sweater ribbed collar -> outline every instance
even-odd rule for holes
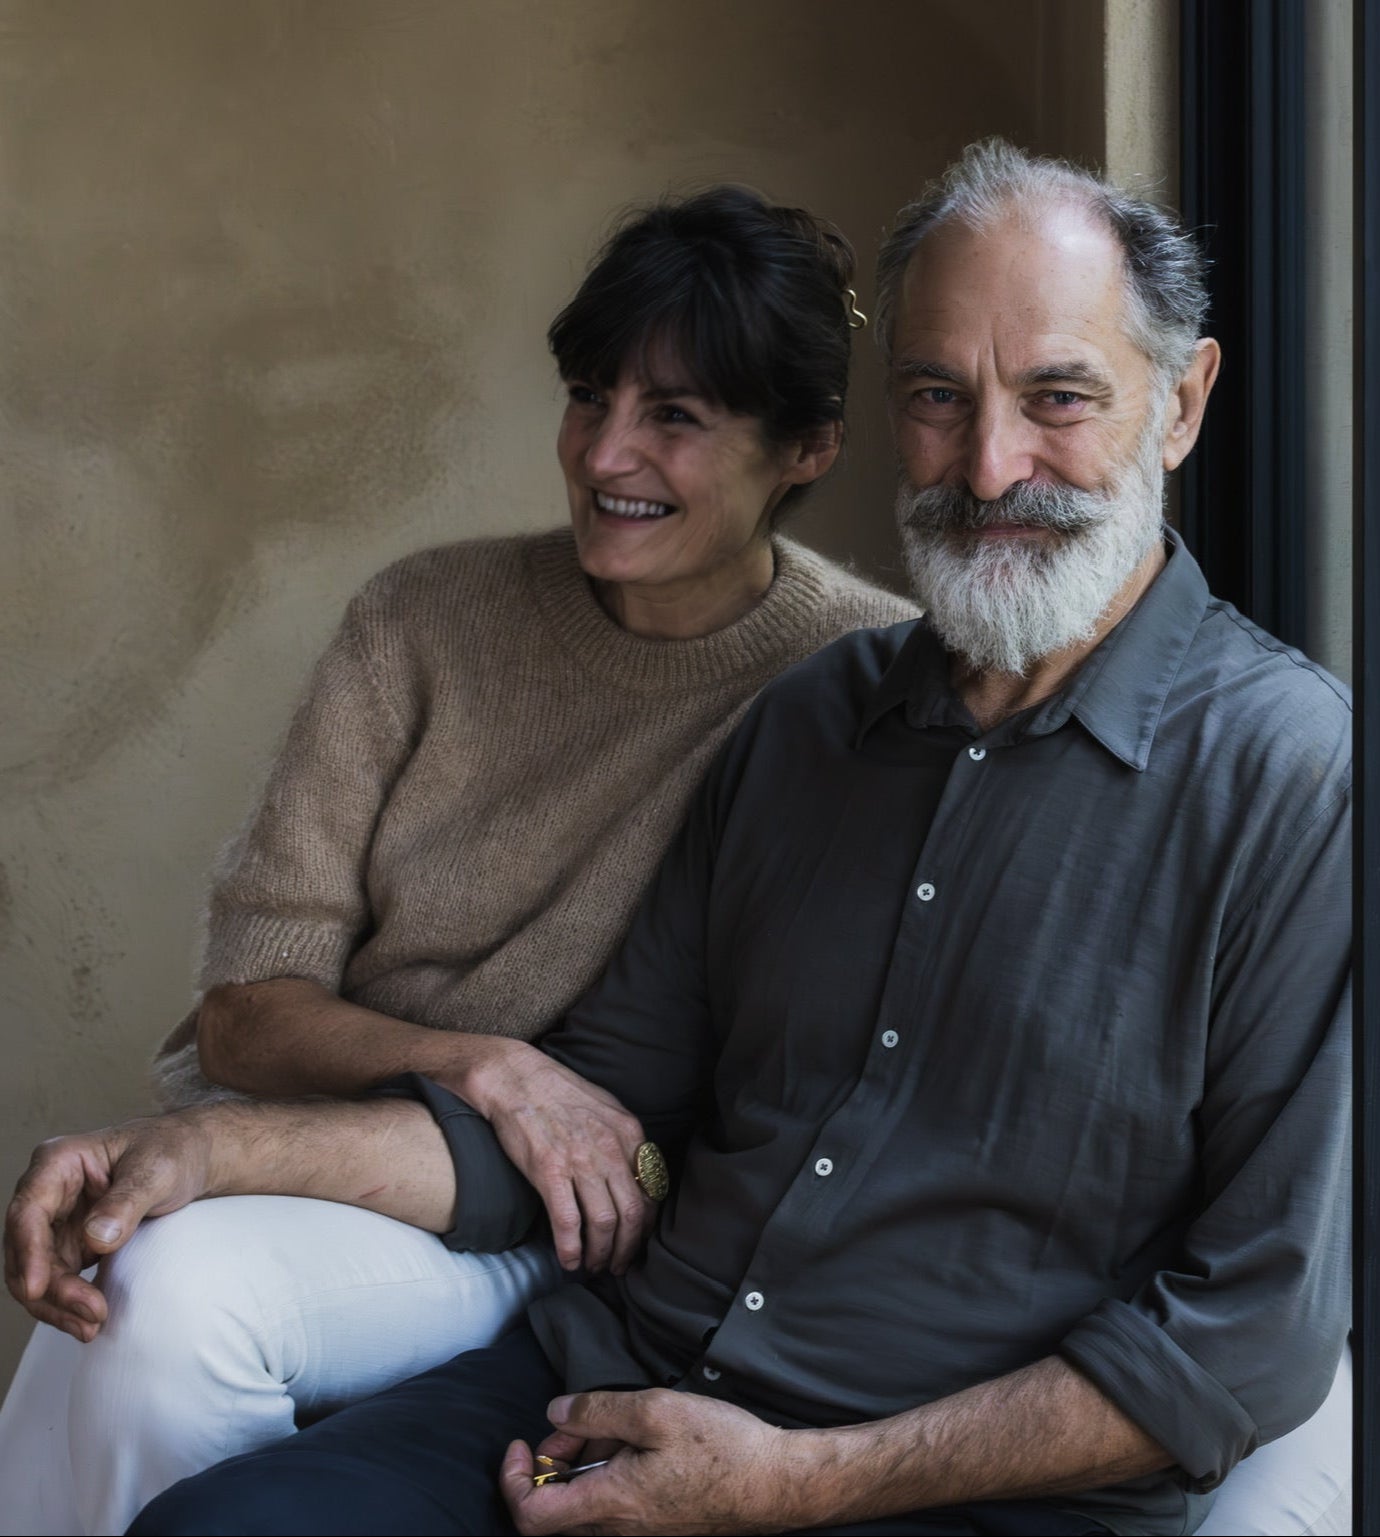
[[[773,539],[775,566],[772,584],[760,600],[734,623],[709,635],[683,640],[648,639],[623,630],[603,609],[577,560],[573,535],[568,528],[534,536],[528,541],[527,568],[535,603],[556,645],[586,668],[634,692],[708,687],[751,671],[775,672],[796,655],[827,595],[824,562],[804,547],[779,537]]]

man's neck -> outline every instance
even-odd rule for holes
[[[1037,659],[1025,673],[1017,674],[974,669],[961,658],[954,657],[951,669],[951,685],[984,733],[1004,719],[1058,693],[1097,646],[1134,607],[1162,569],[1167,559],[1163,540],[1158,540],[1111,600],[1090,638]]]

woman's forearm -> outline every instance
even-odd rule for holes
[[[208,991],[196,1024],[201,1071],[213,1082],[257,1096],[354,1095],[395,1074],[417,1071],[451,1089],[490,1121],[506,1155],[540,1194],[549,1214],[557,1254],[567,1268],[624,1270],[634,1259],[651,1220],[652,1206],[634,1179],[635,1154],[644,1134],[639,1121],[610,1094],[520,1040],[430,1029],[394,1019],[347,1002],[319,984],[301,979],[281,978],[259,983],[221,986]]]
[[[467,1098],[473,1098],[472,1074],[500,1057],[531,1049],[516,1041],[437,1030],[401,1021],[348,1002],[316,982],[295,978],[278,978],[262,982],[219,986],[206,993],[197,1021],[197,1047],[203,1073],[214,1082],[244,1092],[273,1097],[316,1093],[345,1096],[359,1093],[381,1080],[406,1071],[422,1072]]]

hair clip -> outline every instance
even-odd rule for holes
[[[846,313],[847,323],[851,329],[862,329],[867,325],[868,317],[857,308],[857,295],[855,289],[849,288],[844,291],[844,296],[847,303]]]

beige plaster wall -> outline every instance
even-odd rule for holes
[[[187,1006],[205,869],[246,810],[305,671],[356,584],[397,553],[442,539],[554,525],[564,512],[552,446],[559,404],[542,334],[615,208],[666,189],[732,177],[831,213],[861,246],[868,294],[876,235],[895,208],[969,138],[996,131],[1043,149],[1097,159],[1103,150],[1102,0],[852,0],[701,0],[691,9],[632,0],[87,0],[11,0],[0,5],[0,406],[6,468],[0,493],[0,1177],[7,1189],[36,1139],[140,1110],[147,1053]],[[860,348],[850,463],[800,525],[807,538],[893,582],[899,571],[889,532],[890,470],[870,344]],[[0,1310],[0,1382],[6,1381],[26,1324],[8,1302]]]
[[[1177,203],[1179,176],[1178,88],[1179,0],[1106,0],[1104,82],[1105,168],[1112,177],[1174,207]]]

